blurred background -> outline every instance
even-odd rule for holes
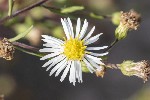
[[[5,95],[5,100],[150,100],[150,80],[144,84],[142,79],[135,77],[127,77],[123,75],[119,70],[108,69],[104,77],[105,78],[96,77],[96,74],[91,74],[83,73],[83,84],[76,83],[76,87],[69,83],[68,76],[62,83],[59,81],[60,77],[53,76],[49,77],[49,72],[44,71],[47,69],[40,67],[47,61],[39,61],[40,58],[18,51],[16,51],[14,55],[14,59],[10,61],[6,61],[5,59],[0,58],[0,95]],[[109,54],[108,62],[113,63],[120,63],[126,60],[132,60],[136,61],[145,60],[150,60],[150,34],[149,30],[150,22],[150,0],[92,0],[54,0],[46,5],[58,8],[68,7],[74,5],[85,6],[85,9],[90,12],[94,12],[101,15],[109,15],[117,11],[129,11],[130,9],[134,9],[142,15],[142,22],[140,26],[137,31],[130,31],[127,38],[121,41],[113,48]],[[23,32],[33,24],[34,26],[31,32],[23,39],[18,41],[40,48],[42,48],[41,34],[47,34],[61,39],[64,35],[60,21],[61,16],[51,12],[48,10],[41,7],[37,7],[16,17],[2,25],[0,25],[0,36],[10,38],[15,36],[21,32]],[[96,46],[109,45],[114,39],[114,31],[116,27],[109,19],[100,20],[94,19],[88,19],[90,24],[89,29],[93,26],[97,26],[94,34],[104,33],[100,38],[100,40],[95,44]],[[15,11],[23,8],[39,0],[15,0],[14,12]],[[7,0],[0,0],[0,18],[6,17],[8,9]],[[79,16],[77,17],[86,18],[86,16]],[[76,25],[76,21],[74,19],[73,23]]]

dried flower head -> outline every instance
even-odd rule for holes
[[[125,12],[121,11],[121,17],[120,24],[122,24],[130,29],[138,30],[137,29],[138,25],[139,26],[141,19],[140,13],[139,15],[136,11],[132,10],[128,11],[130,12]]]
[[[12,60],[13,59],[13,55],[15,51],[15,50],[11,42],[8,42],[10,41],[6,38],[5,38],[1,40],[0,41],[0,57],[1,57],[7,60]]]
[[[95,73],[97,77],[102,77],[103,79],[105,72],[105,68],[102,66],[96,70]]]
[[[130,12],[125,12],[121,11],[120,19],[120,23],[118,27],[117,27],[115,31],[115,35],[118,40],[124,39],[127,35],[128,30],[133,30],[131,29],[136,30],[137,30],[138,27],[140,23],[141,18],[140,14],[139,14],[135,11],[133,10],[128,11]]]
[[[119,67],[124,75],[131,76],[135,75],[136,76],[143,79],[145,83],[148,79],[150,74],[150,65],[148,61],[144,60],[138,62],[128,61],[124,61],[121,65],[120,63],[120,67]]]

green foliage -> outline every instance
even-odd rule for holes
[[[90,13],[90,17],[94,18],[95,19],[101,19],[99,20],[104,19],[104,16],[93,14],[95,13]]]
[[[9,7],[8,10],[9,8],[8,12],[8,16],[11,16],[12,14],[13,6],[14,4],[14,0],[9,0],[8,3]]]
[[[61,13],[71,13],[82,10],[85,8],[82,6],[72,6],[70,7],[69,7],[61,9]]]

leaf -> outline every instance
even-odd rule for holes
[[[33,27],[33,25],[24,32],[17,35],[17,36],[8,40],[11,42],[13,42],[18,40],[24,37],[30,32]]]
[[[50,7],[43,5],[41,6],[43,7],[54,13],[58,14],[58,15],[66,17],[70,17],[71,19],[75,19],[76,21],[77,18],[70,14],[66,13],[62,13],[62,10],[58,8]]]
[[[104,19],[104,16],[97,15],[93,13],[90,13],[90,17],[97,19],[101,19],[99,20]]]
[[[11,16],[12,14],[12,12],[14,4],[14,0],[9,0],[8,3],[9,8],[8,9],[8,16]]]
[[[61,13],[71,13],[82,10],[85,8],[82,6],[72,6],[70,7],[69,7],[61,9]]]

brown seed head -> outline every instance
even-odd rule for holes
[[[145,83],[147,80],[148,82],[148,80],[150,73],[150,63],[148,61],[144,60],[141,61],[136,63],[135,67],[134,68],[138,71],[136,72],[140,72],[136,74],[135,75],[143,79]]]
[[[0,40],[0,57],[1,57],[7,60],[12,60],[13,59],[13,55],[15,51],[15,49],[12,44],[13,43],[9,42],[7,38],[2,39],[4,40]]]
[[[121,11],[121,18],[120,23],[124,25],[130,29],[138,30],[137,29],[138,25],[139,26],[141,19],[140,13],[139,15],[136,11],[132,10],[128,11],[130,12],[125,12]]]

